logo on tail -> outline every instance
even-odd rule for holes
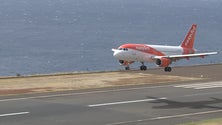
[[[181,45],[181,47],[186,48],[193,48],[195,37],[196,30],[197,26],[196,24],[193,24],[190,29],[185,38]]]

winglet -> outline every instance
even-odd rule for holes
[[[197,25],[195,24],[193,24],[190,29],[185,38],[180,46],[184,48],[190,48],[188,49],[193,48],[195,37]]]

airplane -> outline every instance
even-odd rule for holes
[[[113,56],[118,60],[119,60],[120,65],[121,65],[125,66],[125,70],[130,70],[130,69],[129,65],[135,62],[141,62],[140,70],[147,70],[147,67],[143,64],[146,62],[156,63],[159,67],[164,67],[164,71],[167,72],[171,72],[171,69],[170,64],[172,64],[172,62],[176,62],[176,61],[181,59],[185,59],[189,60],[190,58],[194,58],[199,57],[203,58],[206,56],[217,54],[218,52],[197,53],[195,53],[196,49],[193,48],[197,26],[196,24],[192,24],[191,28],[190,29],[184,39],[182,43],[178,46],[155,45],[141,44],[124,44],[118,47],[118,49],[112,49],[113,53]]]

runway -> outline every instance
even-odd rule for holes
[[[162,84],[125,87],[100,89],[61,92],[44,94],[40,94],[9,96],[4,96],[0,97],[0,124],[9,125],[25,125],[29,124],[36,125],[59,125],[63,124],[84,125],[158,125],[162,124],[167,125],[171,125],[188,122],[201,120],[211,118],[222,117],[222,81],[207,81],[201,81],[197,83],[186,82],[178,83],[171,83],[166,85]]]

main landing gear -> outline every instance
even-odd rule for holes
[[[140,62],[142,63],[142,66],[140,66],[140,70],[145,70],[143,71],[147,70],[147,68],[144,64],[144,62]]]
[[[164,70],[166,72],[171,72],[171,67],[165,67]]]

